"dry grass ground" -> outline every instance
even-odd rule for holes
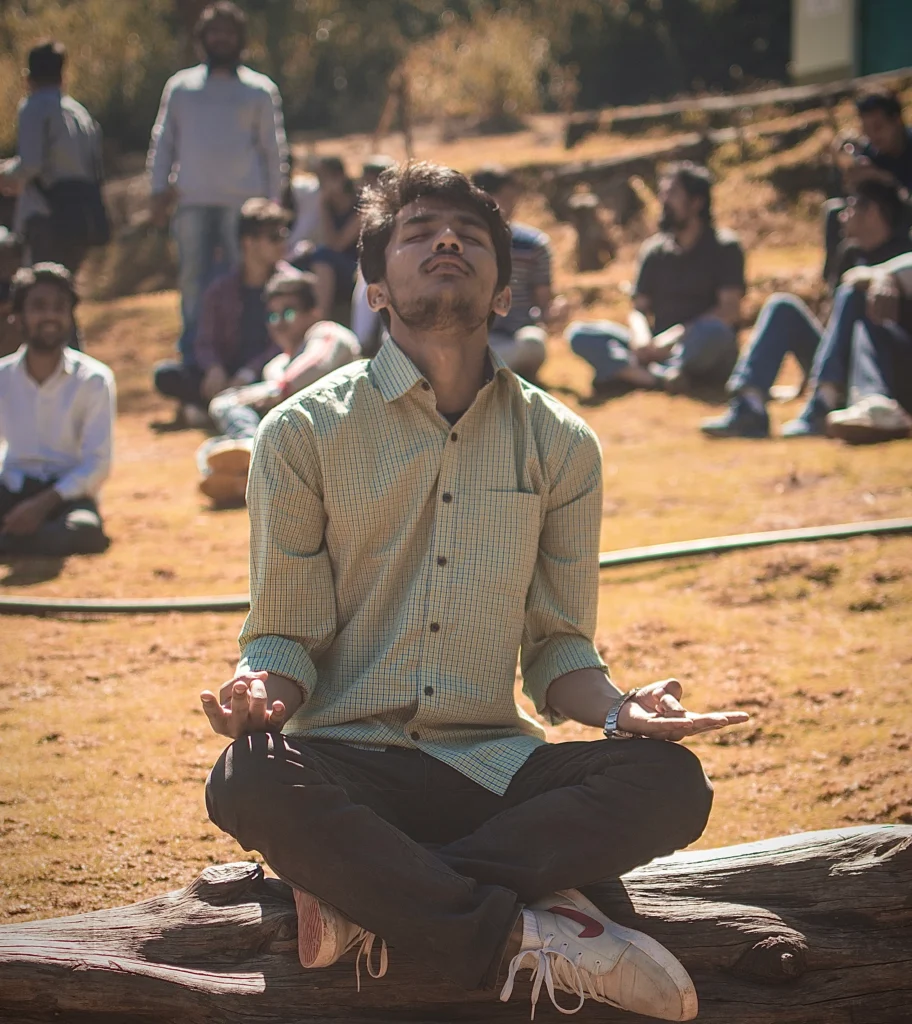
[[[793,831],[872,821],[912,822],[912,647],[908,629],[912,582],[912,537],[796,546],[605,572],[600,593],[599,640],[623,687],[675,673],[684,681],[694,706],[747,708],[754,716],[748,726],[694,742],[717,786],[716,808],[701,845],[719,845]],[[236,859],[241,851],[206,820],[202,782],[222,743],[208,731],[196,694],[226,678],[235,660],[239,614],[0,619],[7,678],[0,694],[0,921],[23,920],[129,902],[183,884],[208,862]],[[604,445],[603,550],[729,533],[908,515],[912,496],[909,443],[856,451],[827,441],[709,443],[695,429],[709,407],[686,398],[638,394],[600,406],[587,406],[588,369],[555,337],[543,376],[545,385],[587,417]],[[38,596],[124,596],[234,594],[246,589],[246,517],[243,510],[211,513],[195,491],[196,432],[154,434],[148,425],[169,412],[149,391],[149,366],[168,353],[177,329],[176,296],[167,293],[84,307],[82,314],[91,352],[116,368],[120,393],[116,469],[105,493],[104,512],[115,543],[105,556],[8,568],[0,588]],[[790,280],[812,288],[819,260],[813,211],[785,207],[768,187],[732,170],[718,188],[721,220],[737,225],[752,248],[750,307]],[[554,233],[559,283],[587,305],[585,316],[621,314],[619,283],[630,277],[636,239],[628,238],[616,263],[598,274],[571,274],[569,233],[530,201],[522,214]],[[555,741],[597,734],[569,724],[551,732]],[[772,410],[778,424],[795,413],[795,403]]]

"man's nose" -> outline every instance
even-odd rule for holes
[[[448,226],[441,229],[434,241],[433,248],[434,252],[439,252],[449,250],[462,254],[463,250],[463,245],[459,235]]]

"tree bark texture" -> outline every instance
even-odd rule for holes
[[[362,1022],[519,1022],[529,1019],[528,985],[520,984],[508,1004],[496,1003],[496,993],[462,992],[390,950],[390,971],[381,981],[362,976],[361,993],[356,992],[352,954],[327,970],[303,970],[296,958],[296,921],[290,889],[251,862],[209,867],[187,888],[130,906],[70,917],[0,927],[0,1019],[21,1024],[55,1021],[71,1024],[180,1021],[184,1024],[320,1024],[343,1020]],[[646,931],[670,948],[691,972],[700,998],[699,1021],[711,1024],[895,1024],[912,1020],[912,827],[883,825],[810,833],[666,858],[586,891],[614,920]],[[575,1021],[637,1024],[646,1019],[588,1002]],[[543,997],[535,1018],[544,1022],[561,1019]]]

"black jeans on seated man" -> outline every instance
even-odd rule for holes
[[[70,555],[100,553],[106,550],[110,542],[104,532],[101,518],[95,501],[87,496],[64,502],[34,533],[25,535],[11,534],[0,530],[0,555],[66,557]],[[0,522],[17,505],[52,486],[53,482],[26,478],[22,490],[15,492],[0,484]]]
[[[204,410],[209,403],[200,395],[200,386],[204,376],[203,371],[194,365],[185,364],[179,360],[165,360],[156,365],[153,372],[154,386],[159,393],[166,397],[178,400],[183,405],[194,405]]]
[[[258,733],[242,737],[226,749],[210,773],[205,792],[210,819],[248,850],[258,850],[278,875],[330,904],[402,953],[468,989],[494,987],[507,941],[523,905],[563,888],[574,888],[620,876],[635,867],[694,842],[703,832],[712,804],[712,789],[696,756],[677,743],[640,739],[550,744],[537,748],[516,774],[503,797],[490,792],[447,765],[416,749],[363,750],[337,742]]]

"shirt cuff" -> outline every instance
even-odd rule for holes
[[[317,672],[310,656],[301,643],[281,636],[265,635],[254,638],[247,643],[237,667],[237,672],[252,671],[267,671],[282,675],[295,681],[301,688],[305,699],[314,691],[317,680]]]
[[[537,712],[551,725],[561,724],[566,719],[555,712],[547,703],[547,693],[551,683],[562,675],[582,669],[600,669],[610,678],[609,669],[591,641],[581,636],[565,635],[550,639],[536,658],[523,672],[523,691],[534,703]]]

